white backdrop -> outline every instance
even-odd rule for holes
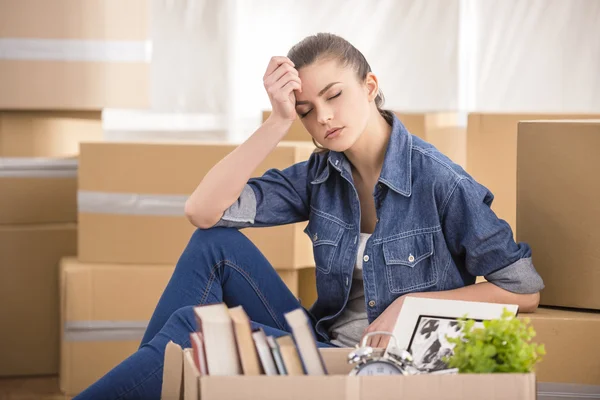
[[[364,53],[380,80],[389,108],[405,111],[527,111],[600,112],[600,0],[275,0],[153,0],[153,50],[152,101],[154,111],[205,114],[226,120],[231,138],[244,139],[259,125],[261,110],[271,108],[262,85],[262,76],[271,55],[286,54],[291,46],[307,35],[321,31],[333,32],[345,37]]]

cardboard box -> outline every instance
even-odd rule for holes
[[[79,142],[102,140],[101,112],[0,112],[0,224],[77,222],[77,156],[79,152]]]
[[[576,311],[546,308],[539,308],[534,314],[520,314],[520,318],[529,318],[537,334],[533,341],[545,345],[546,353],[536,372],[538,382],[575,384],[584,385],[600,385],[600,359],[598,355],[598,344],[600,340],[600,312],[580,312]]]
[[[464,168],[466,165],[466,127],[459,127],[458,115],[454,113],[404,113],[396,112],[396,114],[411,134],[415,135],[432,144],[441,152],[447,156],[454,162],[460,165]],[[296,118],[284,140],[289,141],[307,141],[312,142],[312,138],[299,119]],[[263,123],[270,115],[271,111],[263,111],[262,117]]]
[[[191,349],[187,349],[182,355],[172,354],[178,351],[175,346],[169,346],[165,361],[165,376],[170,393],[163,392],[163,399],[177,399],[177,370],[183,370],[183,398],[187,400],[248,399],[248,393],[252,393],[253,398],[268,400],[291,399],[366,400],[405,399],[418,400],[481,399],[532,400],[536,399],[536,379],[534,374],[474,374],[398,376],[356,377],[347,376],[351,368],[346,361],[349,349],[320,349],[330,375],[322,376],[199,376],[191,357],[185,353],[191,354]],[[180,360],[184,364],[182,368],[175,364]],[[168,369],[174,369],[176,373],[172,374],[168,373]]]
[[[544,279],[545,287],[541,294],[541,304],[556,306],[595,309],[600,310],[600,231],[600,179],[598,175],[600,164],[598,153],[600,146],[600,119],[593,121],[565,121],[523,122],[519,124],[517,181],[518,187],[518,202],[517,215],[519,228],[517,240],[527,242],[532,248],[534,265]]]
[[[516,217],[517,141],[517,123],[522,120],[546,119],[550,120],[563,119],[585,119],[598,118],[598,115],[534,114],[488,114],[474,113],[469,115],[467,130],[467,171],[480,183],[487,187],[495,196],[492,208],[499,217],[507,221],[515,233],[517,229]]]
[[[149,90],[151,45],[148,41],[150,16],[149,3],[145,0],[135,0],[124,2],[117,0],[91,0],[83,2],[76,0],[58,0],[50,2],[43,0],[14,1],[10,0],[0,0],[0,53],[4,54],[0,61],[0,109],[55,109],[98,110],[106,107],[123,108],[145,108],[149,106],[150,94]]]
[[[0,225],[0,304],[0,319],[2,328],[0,332],[0,376],[39,375],[49,375],[58,373],[59,328],[58,281],[58,264],[61,257],[76,254],[76,224],[48,224],[46,225]]]
[[[79,260],[86,262],[103,262],[175,265],[195,229],[184,216],[184,202],[211,167],[237,146],[219,143],[191,143],[187,144],[151,143],[95,143],[82,145],[79,172]],[[263,253],[276,269],[296,269],[314,266],[312,243],[303,231],[306,223],[265,228],[252,228],[242,230]],[[253,176],[262,175],[269,167],[282,169],[295,163],[308,159],[314,148],[310,143],[300,142],[281,143],[254,172]]]
[[[75,395],[89,386],[138,349],[141,340],[149,320],[173,272],[173,265],[134,265],[92,264],[80,263],[73,257],[61,259],[60,268],[60,388],[66,395]]]

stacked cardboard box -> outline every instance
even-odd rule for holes
[[[120,1],[116,0],[58,0],[54,1],[34,0],[22,1],[0,0],[0,247],[0,295],[5,305],[0,312],[0,318],[7,327],[0,335],[0,375],[55,374],[59,371],[59,289],[58,266],[60,258],[77,254],[77,159],[80,141],[98,141],[102,139],[101,112],[105,107],[142,108],[149,106],[149,64],[151,53],[149,38],[149,9],[147,0]]]
[[[5,327],[0,334],[0,376],[56,374],[58,370],[59,327],[58,322],[58,262],[62,256],[76,254],[76,201],[78,141],[99,139],[101,135],[100,113],[0,111],[0,298],[3,305],[0,309],[0,319]]]
[[[136,350],[151,314],[179,258],[195,229],[184,215],[184,202],[210,168],[237,146],[219,143],[140,143],[104,142],[82,144],[79,169],[78,204],[78,258],[63,260],[61,271],[61,322],[63,329],[61,355],[61,390],[70,395],[78,393]],[[311,242],[303,231],[302,223],[276,227],[247,229],[242,230],[267,258],[294,294],[298,295],[303,303],[310,302],[304,296],[314,297],[314,293],[300,287],[300,280],[314,280],[314,262]],[[281,143],[254,172],[252,176],[260,176],[269,168],[281,169],[307,159],[315,148],[309,143]],[[100,361],[90,364],[84,361],[90,357]]]
[[[564,119],[591,119],[600,117],[599,115],[536,114],[486,114],[474,113],[469,115],[467,129],[467,171],[479,182],[491,190],[495,197],[492,208],[499,217],[507,221],[516,234],[517,229],[516,206],[517,170],[517,126],[519,121],[541,119],[551,120]]]
[[[410,133],[434,145],[444,154],[456,163],[464,167],[466,166],[466,128],[460,126],[458,113],[443,112],[411,113],[401,112],[394,112],[405,126]],[[290,141],[311,141],[312,138],[299,119],[296,120],[283,140]],[[263,111],[262,116],[263,122],[271,115],[271,111]]]
[[[100,110],[107,107],[122,108],[145,108],[149,106],[149,63],[151,55],[151,47],[148,41],[149,8],[147,0],[132,0],[124,2],[119,0],[58,0],[54,1],[36,0],[20,1],[0,0],[0,89],[0,109],[87,110]]]
[[[536,340],[546,344],[548,353],[540,368],[539,379],[544,382],[563,382],[600,385],[600,362],[595,354],[600,336],[600,253],[598,245],[600,241],[600,180],[597,175],[600,168],[598,153],[600,146],[600,120],[561,120],[557,121],[530,121],[518,123],[517,204],[518,240],[526,242],[532,247],[533,263],[545,282],[545,288],[541,294],[541,305],[564,309],[542,309],[532,316],[532,322],[538,333]]]

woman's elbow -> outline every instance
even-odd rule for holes
[[[189,198],[185,203],[184,212],[186,216],[190,223],[198,228],[203,229],[208,229],[215,225],[218,220],[215,221],[214,218],[208,218],[200,212],[199,207],[193,203]]]

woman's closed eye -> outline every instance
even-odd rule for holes
[[[303,113],[299,112],[298,113],[299,117],[302,118],[306,117],[312,110],[312,109],[309,110]],[[330,96],[327,100],[329,101],[339,97],[342,93],[342,91],[339,92],[331,97]]]

